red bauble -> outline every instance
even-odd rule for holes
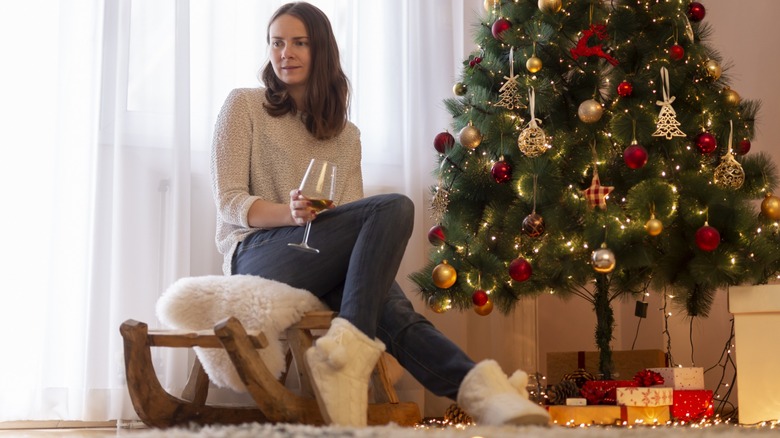
[[[717,229],[706,224],[698,229],[695,235],[696,244],[701,250],[710,252],[715,250],[719,246],[720,240],[720,235]]]
[[[669,56],[671,60],[677,61],[681,60],[685,55],[685,51],[683,47],[682,46],[678,44],[673,44],[669,49]]]
[[[688,17],[690,21],[697,22],[701,21],[705,16],[706,12],[705,8],[701,3],[697,2],[691,2],[688,8]]]
[[[633,91],[633,86],[630,82],[626,81],[622,81],[617,87],[617,92],[619,96],[624,97],[629,97],[632,95]]]
[[[445,228],[440,225],[434,225],[429,231],[427,236],[429,241],[432,245],[441,245],[445,240]]]
[[[532,274],[532,267],[530,263],[523,258],[517,258],[510,263],[509,268],[509,274],[512,279],[516,281],[521,282],[528,280]]]
[[[648,159],[648,153],[644,147],[636,143],[633,143],[625,149],[623,153],[623,157],[626,164],[629,168],[634,169],[638,169],[643,167],[647,163]]]
[[[479,307],[483,306],[488,302],[489,298],[488,294],[484,290],[478,289],[473,292],[472,297],[472,301],[474,305]]]
[[[717,147],[717,141],[714,135],[708,132],[702,132],[695,137],[695,143],[698,149],[704,154],[709,154],[713,152]]]
[[[739,155],[743,155],[748,153],[750,150],[751,146],[751,142],[747,139],[742,139],[738,144],[737,151],[736,151]]]
[[[497,183],[505,183],[511,179],[512,171],[510,164],[503,160],[494,163],[491,169],[491,174],[494,179]]]
[[[512,25],[510,21],[504,18],[500,18],[494,22],[491,28],[492,34],[494,38],[500,41],[503,41],[502,32],[506,31],[512,27]]]
[[[452,148],[455,142],[454,136],[448,132],[445,131],[440,133],[435,136],[434,142],[434,146],[437,152],[444,154],[448,149]]]

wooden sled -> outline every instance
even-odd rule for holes
[[[292,362],[302,365],[303,354],[312,344],[314,337],[311,330],[328,329],[335,312],[308,312],[302,320],[288,329],[286,335],[290,350],[287,355],[287,369],[278,381],[262,361],[256,349],[267,347],[268,341],[262,332],[247,333],[238,319],[231,317],[219,322],[213,330],[193,332],[166,330],[149,331],[146,323],[130,320],[125,321],[120,328],[124,343],[125,366],[128,390],[135,410],[142,421],[150,427],[163,428],[193,424],[237,424],[253,422],[266,423],[298,423],[316,425],[325,424],[313,394],[310,381],[304,366],[297,366],[302,395],[298,395],[284,386]],[[256,405],[244,407],[213,405],[206,403],[210,382],[197,357],[181,397],[174,396],[163,389],[154,371],[150,347],[201,348],[224,348]],[[382,357],[377,365],[371,380],[374,402],[368,404],[368,425],[394,423],[405,426],[417,425],[421,420],[419,408],[415,403],[400,403],[391,383],[386,376],[386,365]]]

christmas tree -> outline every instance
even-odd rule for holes
[[[760,102],[743,99],[731,88],[721,55],[706,43],[710,33],[703,4],[686,0],[485,0],[485,12],[474,32],[476,48],[463,64],[462,75],[445,104],[452,117],[452,133],[442,131],[434,140],[438,160],[430,210],[436,225],[427,234],[433,246],[429,264],[411,276],[429,306],[437,312],[472,309],[485,316],[495,307],[508,313],[520,299],[546,293],[580,297],[592,303],[597,319],[596,344],[601,353],[601,371],[608,379],[611,369],[612,301],[653,291],[673,295],[676,304],[690,317],[706,317],[716,292],[732,284],[763,284],[780,270],[780,199],[771,193],[778,183],[776,167],[765,154],[748,153]]]

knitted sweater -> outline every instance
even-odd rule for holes
[[[348,123],[342,132],[334,138],[326,140],[317,140],[306,129],[300,115],[289,114],[279,117],[271,117],[262,106],[265,99],[263,88],[234,89],[226,99],[216,123],[213,144],[211,162],[212,189],[217,208],[216,241],[218,250],[224,256],[223,271],[225,275],[230,275],[233,254],[239,242],[255,230],[248,225],[248,211],[253,202],[259,199],[288,205],[290,191],[299,186],[311,158],[326,159],[337,164],[335,206],[363,198],[360,133],[354,124]]]

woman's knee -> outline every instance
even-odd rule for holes
[[[392,211],[395,220],[399,226],[408,225],[410,228],[410,233],[414,220],[414,203],[406,195],[394,193],[395,194],[378,195],[382,198],[380,201],[387,210]]]

